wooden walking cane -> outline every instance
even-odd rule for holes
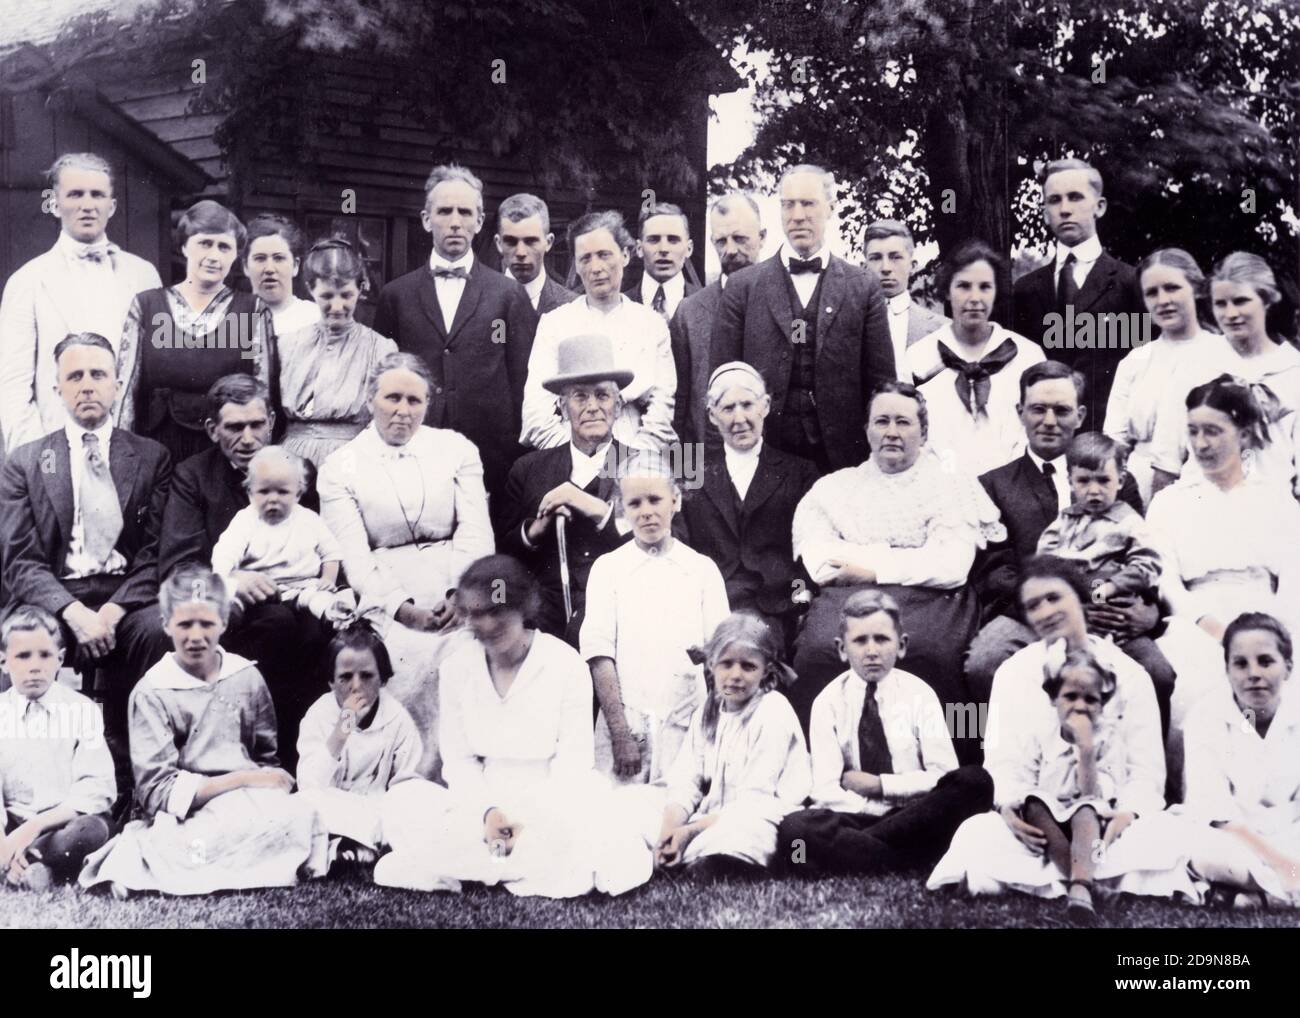
[[[566,517],[562,514],[557,513],[555,519],[557,546],[565,612],[566,626],[573,616],[570,573],[567,558],[566,523]]]

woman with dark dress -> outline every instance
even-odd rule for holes
[[[137,295],[128,314],[119,351],[118,373],[121,393],[116,425],[164,444],[174,464],[211,447],[204,429],[207,390],[221,376],[240,373],[258,376],[274,394],[278,392],[271,313],[260,297],[232,290],[226,280],[245,241],[246,229],[231,212],[215,201],[203,200],[190,207],[182,216],[174,232],[177,248],[187,261],[185,278],[174,286],[145,291]]]

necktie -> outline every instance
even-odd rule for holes
[[[963,405],[973,416],[983,413],[987,416],[987,403],[991,387],[991,376],[998,372],[1015,358],[1017,350],[1014,340],[1006,339],[991,353],[977,361],[967,361],[960,357],[943,342],[938,342],[938,351],[944,367],[952,369],[955,373],[954,382],[957,394]]]
[[[437,278],[458,279],[467,280],[469,275],[468,270],[463,267],[455,267],[451,268],[443,267],[438,267],[433,270],[433,275]]]
[[[80,485],[80,503],[84,544],[87,554],[98,563],[104,563],[112,552],[123,528],[123,519],[116,489],[107,464],[102,456],[98,435],[86,433],[82,436],[85,458],[85,464]]]
[[[820,259],[816,258],[804,260],[792,257],[789,261],[789,272],[793,275],[804,273],[810,273],[819,274],[822,270],[822,264]]]
[[[1057,302],[1063,313],[1066,306],[1074,304],[1078,293],[1078,288],[1074,277],[1073,268],[1077,261],[1075,255],[1071,252],[1064,261],[1058,277],[1057,294]]]
[[[877,775],[893,773],[892,762],[879,710],[876,683],[868,682],[858,732],[860,768],[864,772]]]
[[[662,316],[666,316],[666,295],[662,283],[658,288],[652,300],[651,308]]]
[[[77,257],[82,260],[97,264],[106,259],[109,255],[109,250],[107,245],[100,247],[90,247],[81,249],[77,254]]]

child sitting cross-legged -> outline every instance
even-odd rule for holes
[[[4,811],[0,818],[0,872],[9,886],[45,891],[55,881],[75,880],[86,856],[106,843],[111,835],[110,808],[116,796],[114,765],[104,736],[104,724],[98,704],[55,680],[64,655],[60,625],[48,612],[36,606],[19,606],[0,623],[0,660],[13,685],[0,696],[0,782]]]

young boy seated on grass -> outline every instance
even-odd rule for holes
[[[935,863],[945,852],[956,829],[969,817],[991,809],[994,783],[980,766],[959,766],[938,696],[925,681],[895,666],[909,645],[896,601],[882,591],[867,589],[852,594],[843,605],[837,648],[849,667],[818,695],[812,706],[810,733],[814,808],[791,813],[781,821],[773,867],[809,877],[826,873],[876,874]]]
[[[64,656],[61,630],[55,618],[39,607],[21,605],[0,624],[0,660],[13,685],[0,695],[0,794],[3,798],[5,835],[0,840],[0,869],[7,885],[41,891],[55,882],[75,879],[87,855],[104,845],[111,837],[110,809],[117,795],[113,761],[106,742],[100,707],[87,697],[55,681]]]

